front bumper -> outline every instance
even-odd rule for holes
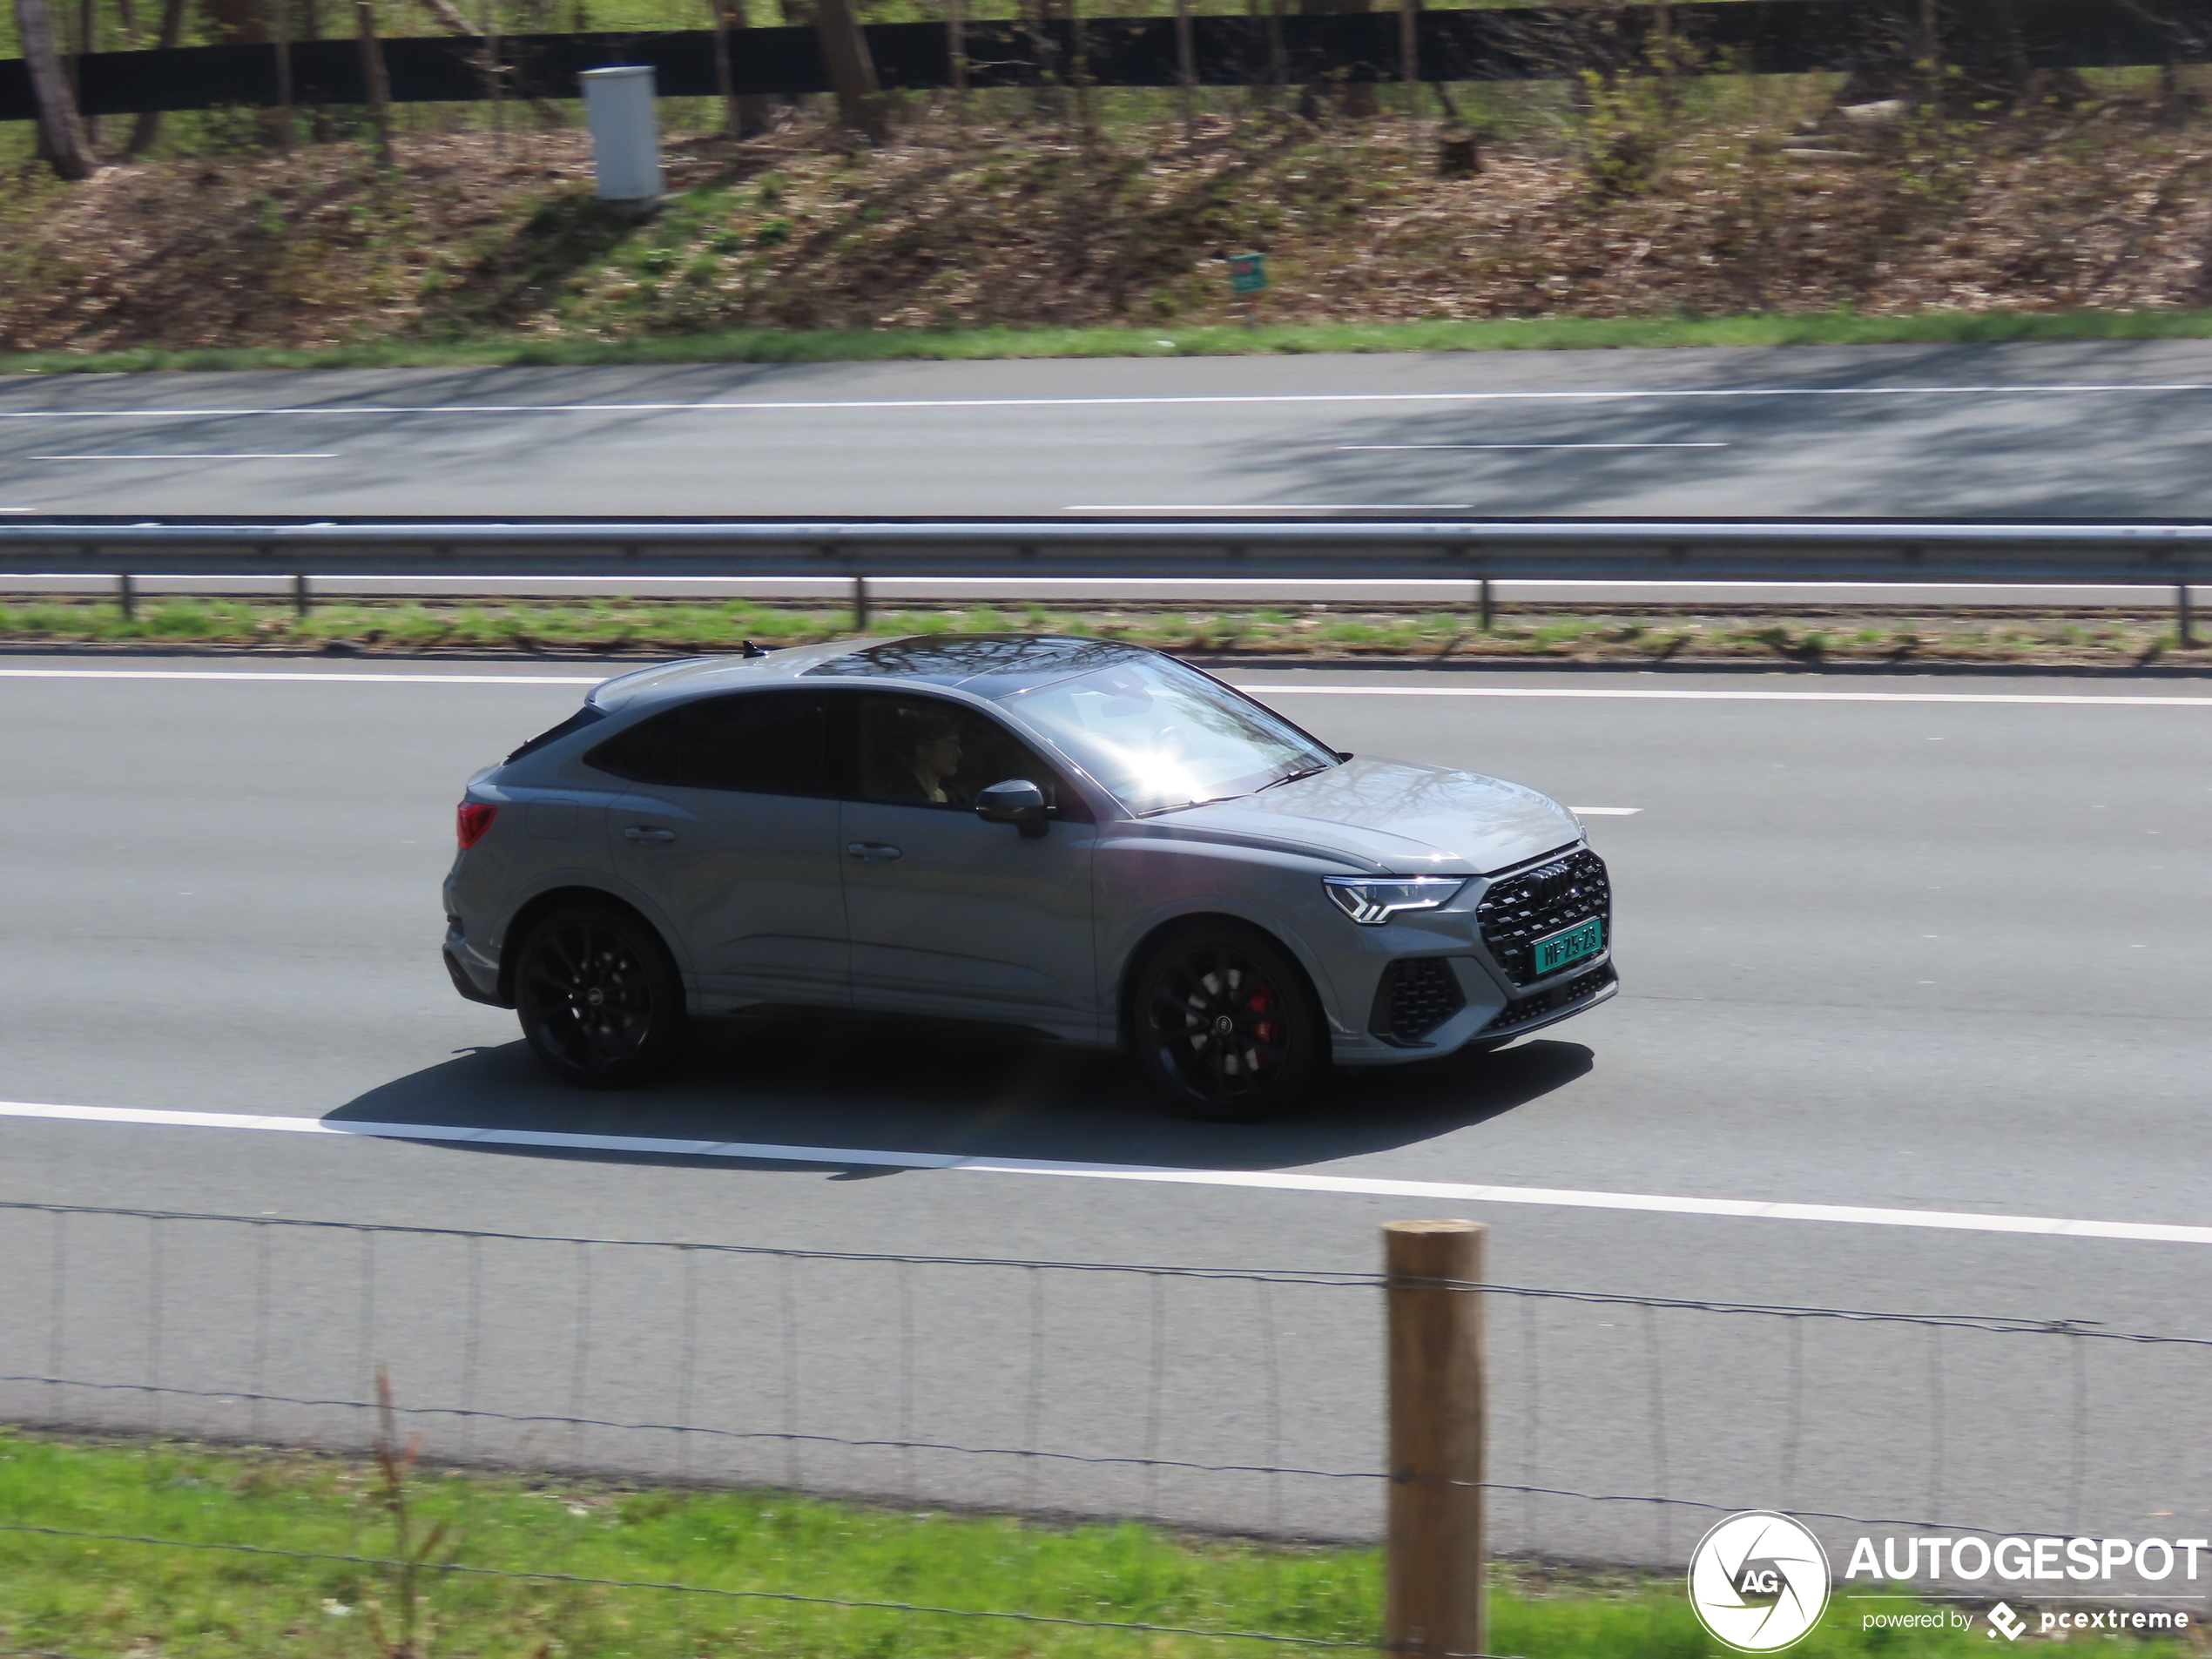
[[[1469,1047],[1493,1048],[1580,1014],[1617,994],[1617,975],[1613,967],[1609,877],[1599,855],[1584,845],[1561,849],[1483,880],[1446,910],[1422,914],[1407,927],[1377,929],[1385,960],[1369,968],[1363,980],[1373,991],[1361,1018],[1344,1018],[1332,1045],[1339,1064],[1390,1064],[1436,1056]],[[1593,957],[1541,975],[1537,972],[1537,949],[1543,940],[1595,920],[1605,927],[1603,948]]]

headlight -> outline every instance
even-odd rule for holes
[[[1324,877],[1324,887],[1328,895],[1352,921],[1362,925],[1381,925],[1399,911],[1433,910],[1449,902],[1467,884],[1466,878],[1434,877],[1375,879],[1354,877]]]

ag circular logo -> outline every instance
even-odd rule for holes
[[[1692,1608],[1710,1635],[1730,1648],[1745,1653],[1770,1653],[1790,1647],[1808,1635],[1824,1611],[1831,1589],[1831,1568],[1824,1548],[1810,1530],[1789,1516],[1770,1512],[1751,1512],[1731,1516],[1710,1529],[1691,1556],[1688,1588]]]

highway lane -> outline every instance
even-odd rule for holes
[[[0,813],[10,1027],[0,1088],[7,1100],[1724,1197],[2203,1225],[2212,1188],[2199,1158],[2206,1050],[2191,901],[2208,873],[2201,755],[2212,710],[2168,682],[1852,680],[1847,701],[1801,678],[1485,677],[1531,697],[1375,695],[1469,689],[1450,675],[1254,675],[1298,718],[1345,748],[1444,759],[1521,779],[1577,804],[1642,809],[1588,820],[1616,875],[1625,995],[1611,1006],[1495,1059],[1356,1078],[1297,1123],[1239,1130],[1168,1119],[1106,1061],[1014,1042],[853,1025],[721,1035],[680,1085],[644,1099],[567,1095],[536,1077],[504,1015],[453,999],[433,954],[451,799],[466,772],[571,707],[582,689],[540,671],[471,667],[459,682],[312,683],[239,664],[247,679],[0,678],[12,790]],[[0,1214],[11,1260],[0,1326],[43,1374],[144,1379],[151,1263],[165,1260],[165,1380],[311,1398],[359,1397],[361,1357],[373,1348],[424,1401],[665,1424],[686,1373],[695,1419],[739,1427],[1356,1470],[1377,1467],[1368,1291],[1173,1283],[1156,1384],[1149,1285],[1052,1278],[1035,1327],[1030,1275],[1000,1270],[803,1265],[789,1288],[798,1332],[787,1370],[773,1264],[710,1264],[695,1366],[681,1366],[682,1272],[659,1258],[596,1257],[590,1364],[574,1359],[579,1261],[571,1246],[486,1246],[473,1285],[487,1331],[468,1370],[459,1245],[385,1240],[365,1339],[356,1238],[283,1244],[261,1294],[254,1244],[206,1228],[81,1218],[69,1224],[62,1339],[50,1328],[49,1217]],[[1673,1298],[2101,1321],[2107,1330],[2202,1334],[2205,1246],[832,1164],[656,1157],[0,1117],[5,1199],[818,1249],[1357,1271],[1372,1265],[1374,1224],[1415,1210],[1491,1220],[1501,1282]],[[1498,1313],[1501,1479],[1522,1484],[2009,1526],[2208,1531],[2201,1352],[1858,1325],[1786,1322],[1544,1301]],[[1002,1459],[808,1447],[800,1479],[880,1491],[1356,1534],[1373,1522],[1372,1481],[1182,1475]],[[1503,1545],[1644,1561],[1680,1554],[1697,1515],[1547,1498],[1501,1511]],[[603,1429],[576,1443],[481,1422],[469,1450],[673,1470],[673,1436]],[[142,1399],[0,1384],[0,1409],[145,1423]],[[718,1472],[786,1478],[784,1442],[718,1442]],[[261,1429],[344,1438],[347,1413],[263,1406]],[[167,1420],[250,1433],[255,1407],[170,1400]],[[919,1326],[909,1404],[894,1334]],[[276,1340],[256,1346],[256,1306],[274,1306]]]
[[[1289,513],[2094,516],[2201,515],[2212,502],[2202,455],[2212,399],[2212,346],[2201,341],[2089,344],[575,369],[495,369],[23,378],[0,381],[0,509],[16,511],[442,513],[974,514]]]

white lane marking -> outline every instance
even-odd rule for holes
[[[697,412],[779,412],[925,409],[1374,403],[1383,404],[1718,400],[1794,398],[2129,395],[2212,393],[2212,382],[1860,387],[1793,387],[1406,393],[1218,394],[896,399],[717,401],[621,403],[295,406],[67,410],[0,410],[0,420],[205,418],[327,415],[692,413]]]
[[[1462,697],[1685,700],[1957,704],[2212,708],[2212,697],[2098,696],[1845,691],[1728,691],[1658,689],[1373,686],[1334,686],[1241,683],[1238,688],[1260,698],[1282,694],[1346,696]]]
[[[58,454],[30,455],[28,460],[44,462],[149,462],[196,460],[223,461],[280,461],[339,458],[339,452],[297,453],[171,453],[153,454]]]
[[[1433,502],[1367,502],[1360,503],[1165,504],[1071,504],[1062,510],[1082,512],[1255,512],[1419,510],[1468,509],[1472,503]]]
[[[1630,806],[1570,806],[1568,810],[1580,816],[1627,816],[1639,814],[1644,809]]]
[[[2212,1226],[2067,1218],[1304,1174],[981,1157],[948,1154],[231,1114],[0,1102],[0,1116],[136,1125],[299,1133],[771,1162],[1091,1178],[1206,1186],[1522,1204],[1721,1217],[1788,1220],[2212,1245]]]
[[[356,684],[388,683],[471,685],[475,684],[597,685],[611,676],[489,675],[307,671],[205,671],[31,669],[0,668],[0,678],[44,679],[184,680],[245,682],[272,681],[293,683],[328,682]]]
[[[1432,451],[1696,449],[1716,449],[1731,447],[1725,442],[1541,442],[1500,443],[1348,444],[1334,446],[1340,451]]]

